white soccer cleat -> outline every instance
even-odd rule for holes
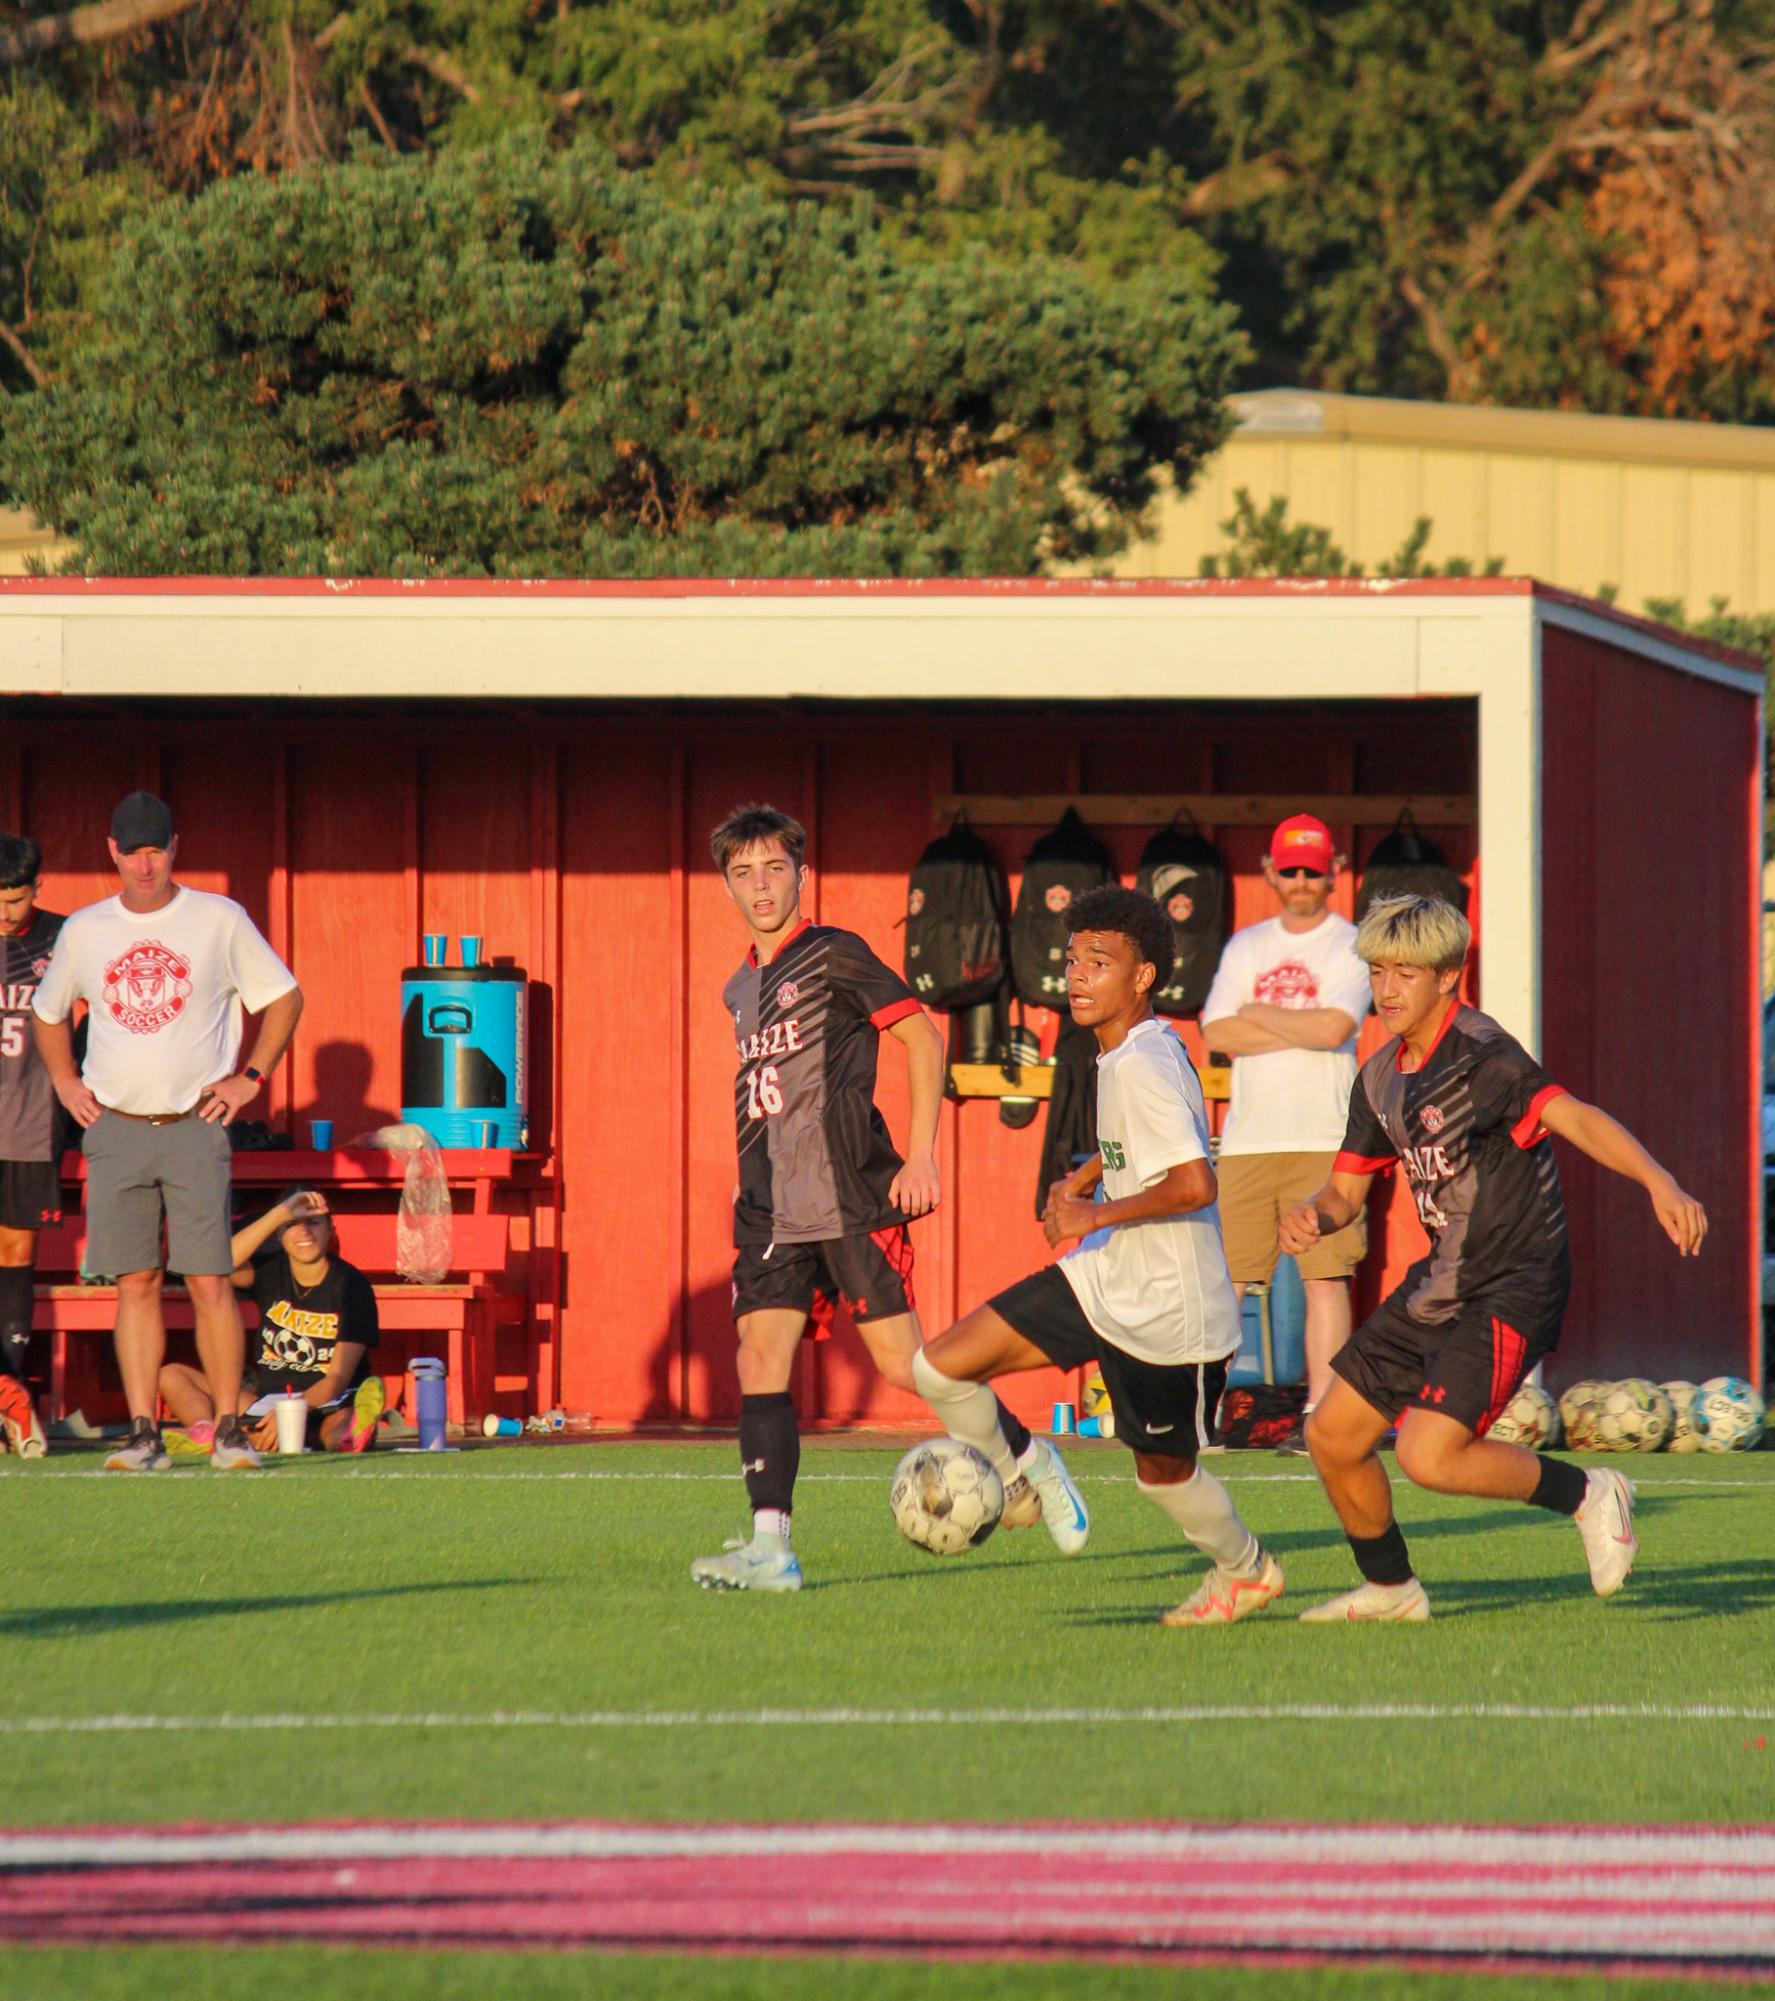
[[[1431,1613],[1428,1597],[1420,1581],[1413,1577],[1402,1585],[1388,1586],[1365,1582],[1354,1589],[1306,1610],[1299,1616],[1303,1622],[1387,1621],[1421,1623],[1429,1621]]]
[[[1020,1475],[1005,1487],[1005,1496],[998,1526],[1008,1530],[1019,1530],[1035,1526],[1043,1517],[1043,1503],[1027,1476]]]
[[[1255,1576],[1239,1576],[1214,1565],[1194,1593],[1182,1603],[1161,1615],[1161,1623],[1174,1628],[1229,1624],[1246,1617],[1283,1595],[1285,1584],[1282,1568],[1268,1552],[1260,1552],[1260,1566]]]
[[[1089,1516],[1081,1495],[1059,1453],[1044,1438],[1035,1437],[1023,1468],[1041,1503],[1042,1517],[1059,1552],[1068,1557],[1084,1550],[1089,1536]]]
[[[1575,1517],[1583,1542],[1593,1588],[1598,1596],[1606,1598],[1617,1592],[1632,1571],[1639,1544],[1632,1531],[1633,1483],[1614,1470],[1592,1469],[1587,1474],[1587,1494]]]
[[[732,1541],[726,1545],[723,1555],[699,1558],[691,1564],[691,1578],[705,1589],[728,1590],[750,1590],[771,1593],[799,1592],[804,1578],[791,1546],[774,1538],[756,1538],[750,1542]]]

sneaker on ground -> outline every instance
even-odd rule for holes
[[[1414,1577],[1402,1585],[1388,1586],[1365,1582],[1349,1592],[1310,1608],[1300,1615],[1303,1622],[1338,1622],[1371,1620],[1422,1623],[1431,1618],[1430,1604],[1421,1582]]]
[[[1032,1527],[1042,1520],[1044,1505],[1027,1476],[1021,1474],[1006,1487],[999,1526],[1009,1530],[1018,1530]]]
[[[1033,1438],[1030,1450],[1022,1464],[1026,1475],[1042,1503],[1042,1517],[1060,1554],[1071,1557],[1085,1549],[1089,1533],[1089,1515],[1078,1489],[1058,1451],[1043,1438]]]
[[[1311,1457],[1305,1434],[1305,1417],[1297,1421],[1290,1431],[1274,1448],[1277,1456],[1292,1456]]]
[[[40,1458],[46,1455],[47,1442],[28,1389],[14,1377],[0,1374],[0,1429],[8,1449],[22,1458]]]
[[[1587,1472],[1587,1493],[1575,1517],[1583,1542],[1594,1592],[1602,1598],[1615,1595],[1632,1571],[1638,1544],[1631,1525],[1635,1484],[1614,1470],[1592,1469]]]
[[[1283,1595],[1285,1586],[1282,1568],[1269,1553],[1260,1551],[1260,1566],[1253,1576],[1238,1576],[1214,1565],[1195,1592],[1179,1605],[1161,1615],[1161,1623],[1175,1627],[1226,1624],[1242,1619]]]
[[[706,1589],[757,1591],[779,1593],[800,1591],[803,1580],[801,1568],[791,1546],[771,1536],[747,1541],[733,1540],[726,1544],[722,1555],[695,1559],[691,1566],[691,1579]]]
[[[204,1421],[185,1427],[164,1427],[162,1433],[164,1448],[173,1460],[203,1458],[208,1457],[212,1449],[215,1427],[213,1421]]]
[[[260,1455],[249,1443],[239,1416],[233,1415],[217,1422],[209,1457],[212,1468],[219,1471],[259,1469],[263,1463]]]
[[[163,1446],[158,1426],[152,1418],[141,1417],[134,1420],[128,1440],[104,1461],[104,1469],[127,1472],[149,1472],[169,1470],[171,1461]]]
[[[380,1376],[370,1375],[359,1385],[353,1399],[351,1422],[340,1443],[340,1450],[349,1453],[362,1453],[373,1439],[387,1402],[386,1388]]]

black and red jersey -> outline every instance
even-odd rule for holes
[[[1432,1250],[1412,1267],[1394,1295],[1417,1321],[1432,1325],[1450,1320],[1469,1302],[1503,1294],[1535,1296],[1557,1315],[1571,1283],[1566,1221],[1554,1149],[1540,1122],[1545,1105],[1565,1092],[1492,1018],[1461,1004],[1451,1009],[1421,1069],[1401,1070],[1404,1042],[1395,1036],[1357,1074],[1338,1171],[1373,1174],[1402,1164]]]
[[[888,1188],[903,1165],[873,1100],[880,1031],[921,1010],[905,982],[853,932],[802,922],[765,965],[752,952],[725,985],[724,999],[734,1026],[739,1061],[735,1100],[739,1170],[734,1232],[735,1245],[821,1241],[868,1232],[906,1220],[888,1201]]]
[[[65,919],[37,907],[23,933],[0,937],[0,1160],[40,1162],[56,1159],[58,1100],[37,1052],[32,1027],[32,1001]]]

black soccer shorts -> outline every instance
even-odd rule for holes
[[[1225,1386],[1229,1357],[1206,1363],[1158,1364],[1133,1355],[1096,1333],[1058,1264],[1032,1274],[989,1300],[989,1307],[1061,1369],[1095,1365],[1101,1370],[1114,1414],[1116,1438],[1137,1452],[1193,1461],[1211,1440],[1214,1419]]]
[[[1452,1320],[1432,1325],[1415,1320],[1396,1293],[1382,1304],[1332,1360],[1332,1369],[1392,1423],[1411,1409],[1432,1410],[1453,1419],[1483,1437],[1532,1368],[1557,1346],[1564,1301],[1549,1313],[1548,1302],[1501,1297],[1466,1303]]]
[[[834,1304],[841,1302],[857,1324],[915,1312],[912,1276],[914,1258],[908,1226],[894,1223],[877,1231],[817,1242],[738,1246],[733,1267],[733,1310],[736,1320],[746,1313],[768,1309],[796,1310],[812,1317],[814,1339],[828,1338]]]
[[[63,1218],[59,1165],[52,1161],[0,1161],[0,1229],[35,1231],[58,1224]]]

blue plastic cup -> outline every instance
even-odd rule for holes
[[[330,1119],[316,1119],[310,1121],[309,1130],[311,1150],[322,1152],[331,1150],[333,1143],[334,1122]]]
[[[483,1422],[483,1434],[488,1438],[522,1436],[524,1428],[522,1420],[510,1417],[502,1417],[488,1413]]]
[[[465,968],[479,967],[482,941],[479,935],[463,934],[460,941],[461,951],[461,965]]]
[[[1053,1407],[1051,1435],[1058,1436],[1075,1435],[1077,1430],[1076,1409],[1072,1402],[1056,1402]]]
[[[437,933],[424,933],[423,938],[423,960],[426,967],[441,967],[445,964],[448,939],[447,934]]]
[[[482,1149],[490,1149],[496,1146],[498,1130],[497,1122],[489,1120],[474,1121],[473,1131],[475,1147]]]

